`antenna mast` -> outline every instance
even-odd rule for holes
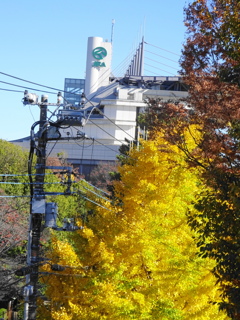
[[[113,37],[114,31],[115,19],[112,19],[112,24],[111,37],[111,44],[113,44]]]

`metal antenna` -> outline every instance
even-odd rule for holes
[[[111,37],[111,44],[113,44],[113,37],[114,31],[115,19],[112,19],[112,24]]]

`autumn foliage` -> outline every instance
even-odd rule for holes
[[[176,147],[169,144],[159,132],[153,141],[144,142],[140,150],[131,150],[129,162],[118,169],[122,180],[115,182],[115,201],[111,203],[95,198],[102,207],[93,206],[90,213],[84,221],[79,221],[80,225],[84,224],[84,229],[71,235],[68,241],[63,241],[54,236],[52,240],[52,250],[49,254],[49,264],[44,267],[46,288],[46,295],[50,301],[47,307],[42,306],[39,311],[39,318],[44,319],[52,318],[57,319],[166,319],[170,320],[185,319],[227,319],[226,315],[218,310],[217,306],[210,303],[219,299],[219,288],[215,284],[216,280],[211,271],[215,264],[209,259],[203,259],[197,255],[198,251],[193,238],[194,234],[187,224],[186,212],[190,209],[196,213],[193,204],[195,196],[201,189],[195,170],[189,170],[184,159],[184,153]],[[56,263],[67,267],[61,272],[52,272],[50,265]],[[190,149],[194,148],[195,142],[186,131],[186,138]]]
[[[232,0],[199,0],[189,4],[185,11],[186,15],[187,37],[181,61],[183,80],[189,87],[189,98],[184,101],[165,103],[158,101],[150,100],[147,118],[153,137],[157,127],[163,128],[165,139],[183,151],[189,167],[199,169],[199,176],[206,186],[206,190],[201,192],[196,205],[197,213],[189,213],[189,223],[193,230],[197,231],[197,242],[203,257],[212,257],[216,262],[214,273],[223,291],[219,305],[221,309],[225,309],[232,319],[240,319],[239,301],[240,297],[239,239],[239,192],[240,188],[239,171],[240,107],[239,103],[240,99],[240,30],[239,26],[240,16],[240,2]],[[186,130],[196,142],[196,147],[190,150],[184,137]],[[192,125],[196,126],[198,134],[191,129]]]

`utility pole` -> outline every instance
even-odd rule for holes
[[[47,132],[46,128],[47,122],[47,96],[43,95],[41,99],[40,108],[39,134],[38,139],[37,156],[36,175],[32,198],[30,206],[30,221],[27,264],[31,266],[32,265],[31,273],[27,277],[28,286],[26,287],[25,294],[25,309],[24,320],[36,320],[36,312],[37,306],[36,302],[37,296],[37,290],[39,262],[40,238],[42,227],[43,214],[45,213],[45,205],[44,184],[46,161],[46,154]]]
[[[64,105],[60,103],[61,99],[61,92],[58,93],[58,103],[48,103],[48,96],[42,95],[40,104],[38,101],[38,96],[25,90],[23,104],[38,105],[40,108],[40,120],[35,123],[31,129],[31,140],[28,169],[29,167],[29,172],[31,195],[29,225],[29,230],[27,252],[27,266],[20,269],[14,273],[18,276],[26,276],[26,284],[23,289],[23,295],[25,300],[24,305],[24,320],[36,320],[37,310],[38,283],[39,275],[39,267],[45,263],[40,255],[40,239],[42,231],[44,227],[49,227],[59,231],[74,231],[82,228],[74,226],[71,219],[66,219],[62,227],[56,226],[57,210],[57,203],[46,202],[46,196],[48,193],[44,191],[45,169],[51,169],[64,170],[68,178],[67,187],[64,193],[54,192],[50,195],[71,195],[71,167],[50,167],[46,166],[46,145],[49,140],[70,140],[61,136],[59,129],[63,126],[83,126],[85,122],[83,107],[85,103],[85,98],[82,94],[82,100],[78,107],[74,105]],[[35,149],[37,158],[36,165],[35,181],[33,183],[31,172],[32,158]],[[53,122],[49,121],[47,117],[48,106],[57,106],[56,110],[51,114],[57,117],[57,121]],[[39,124],[39,130],[36,137],[33,129]],[[78,135],[70,139],[79,139]],[[82,137],[86,138],[84,133]],[[34,142],[37,141],[37,146]]]

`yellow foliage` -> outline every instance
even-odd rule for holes
[[[209,302],[218,300],[219,294],[218,288],[215,284],[215,279],[211,273],[214,263],[207,259],[203,259],[198,256],[196,246],[193,239],[194,235],[187,224],[186,212],[195,210],[193,204],[196,194],[202,189],[195,169],[189,170],[185,164],[184,155],[180,150],[167,144],[159,132],[154,141],[143,141],[141,150],[132,150],[130,156],[134,161],[119,168],[122,180],[115,183],[115,191],[118,201],[112,205],[104,204],[110,211],[101,207],[95,208],[94,214],[89,215],[86,227],[82,230],[78,231],[69,237],[69,242],[63,242],[55,238],[51,239],[53,251],[51,255],[52,262],[72,266],[58,275],[46,276],[44,281],[48,284],[46,294],[52,301],[51,309],[42,320],[49,319],[50,313],[53,319],[95,320],[99,319],[116,320],[132,319],[141,320],[153,319],[164,320],[198,320],[215,319],[222,320],[227,319],[226,315],[218,310],[217,306]],[[194,148],[194,140],[188,131],[185,137],[189,144],[189,148]]]

